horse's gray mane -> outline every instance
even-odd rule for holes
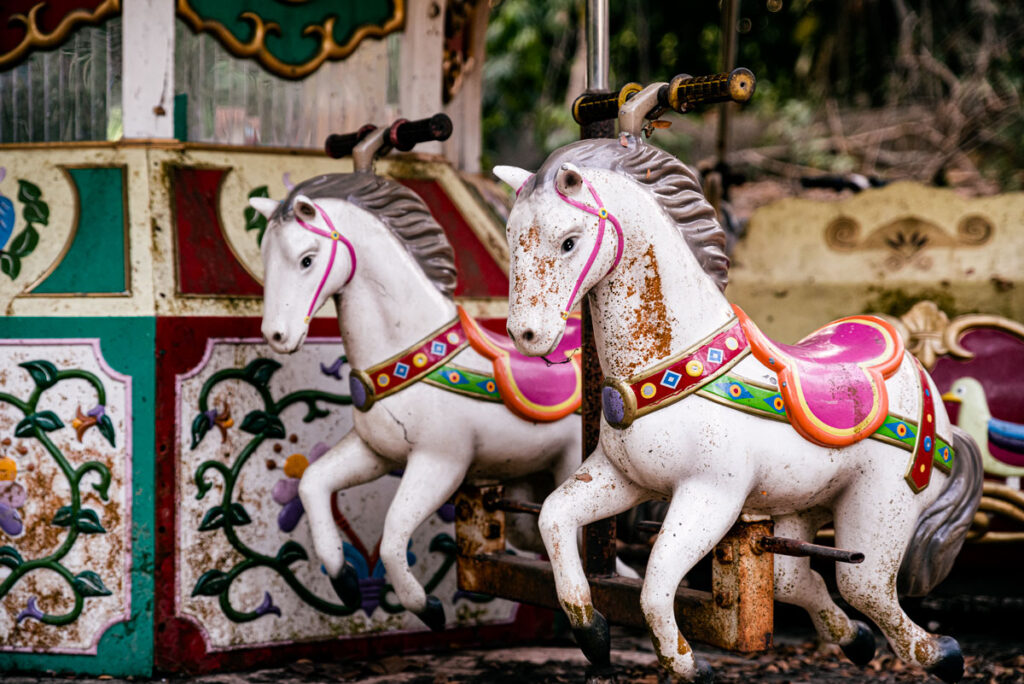
[[[313,199],[322,198],[334,198],[344,200],[376,215],[399,240],[439,291],[451,298],[457,282],[453,249],[443,230],[433,217],[423,201],[415,192],[397,182],[370,173],[356,172],[345,174],[328,174],[314,177],[297,184],[273,214],[269,223],[291,220],[294,216],[293,205],[295,197],[301,194]]]
[[[728,283],[729,260],[725,253],[726,236],[718,221],[714,210],[705,197],[698,177],[695,171],[668,153],[627,133],[624,137],[625,146],[620,138],[587,139],[566,146],[552,153],[532,179],[526,184],[521,194],[532,192],[537,187],[553,187],[556,174],[562,163],[569,162],[581,167],[596,167],[623,173],[641,185],[649,188],[662,208],[675,223],[700,265],[723,291]]]

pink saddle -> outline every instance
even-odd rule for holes
[[[511,340],[505,335],[485,328],[459,307],[459,316],[470,345],[479,353],[492,361],[496,384],[503,401],[512,412],[525,419],[538,422],[549,422],[558,420],[579,409],[581,402],[581,363],[579,351],[581,343],[581,326],[578,313],[569,317],[564,335],[555,350],[548,356],[549,362],[541,358],[524,356],[516,350]]]
[[[880,427],[888,414],[888,397],[884,379],[892,376],[903,362],[904,341],[891,325],[880,318],[864,315],[843,318],[826,325],[794,345],[779,344],[766,337],[740,308],[734,307],[756,359],[776,373],[787,416],[795,429],[807,439],[820,445],[834,447],[847,446],[867,437]]]

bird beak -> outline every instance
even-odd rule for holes
[[[951,402],[959,404],[962,403],[962,399],[956,395],[955,396],[952,392],[948,392],[941,395],[941,397],[944,401]]]

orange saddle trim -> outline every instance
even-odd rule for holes
[[[567,362],[550,364],[539,357],[528,357],[518,352],[508,337],[484,328],[459,306],[458,312],[466,337],[474,350],[492,361],[495,380],[500,395],[507,408],[521,418],[537,422],[554,422],[578,410],[581,404],[582,390],[581,358],[579,352],[581,335],[580,316],[577,312],[568,318],[563,338],[549,357]]]
[[[885,381],[897,371],[904,358],[904,342],[892,325],[877,317],[864,315],[846,317],[826,325],[794,345],[776,343],[763,334],[744,312],[733,305],[755,357],[760,363],[776,373],[787,416],[794,428],[807,439],[822,446],[833,447],[847,446],[868,437],[882,425],[888,414],[888,396]]]

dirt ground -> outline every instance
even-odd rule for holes
[[[568,639],[557,640],[551,645],[536,645],[508,648],[461,650],[455,652],[395,655],[367,661],[319,662],[301,660],[284,667],[247,672],[207,675],[179,680],[154,680],[179,684],[294,684],[310,682],[361,682],[368,684],[530,684],[538,683],[653,684],[664,682],[647,637],[639,632],[614,629],[611,676],[588,680],[586,659]],[[941,681],[896,659],[886,645],[881,645],[877,656],[863,671],[850,663],[835,646],[819,646],[809,631],[791,630],[776,635],[774,648],[762,654],[738,655],[696,645],[695,651],[713,666],[717,684],[872,682],[894,684]],[[1019,634],[1020,620],[1013,624],[995,624],[983,633],[955,634],[967,655],[965,682],[991,684],[1024,684],[1024,641]],[[8,684],[55,684],[72,681],[84,684],[104,684],[121,680],[78,678],[43,678],[14,675],[0,678]]]

